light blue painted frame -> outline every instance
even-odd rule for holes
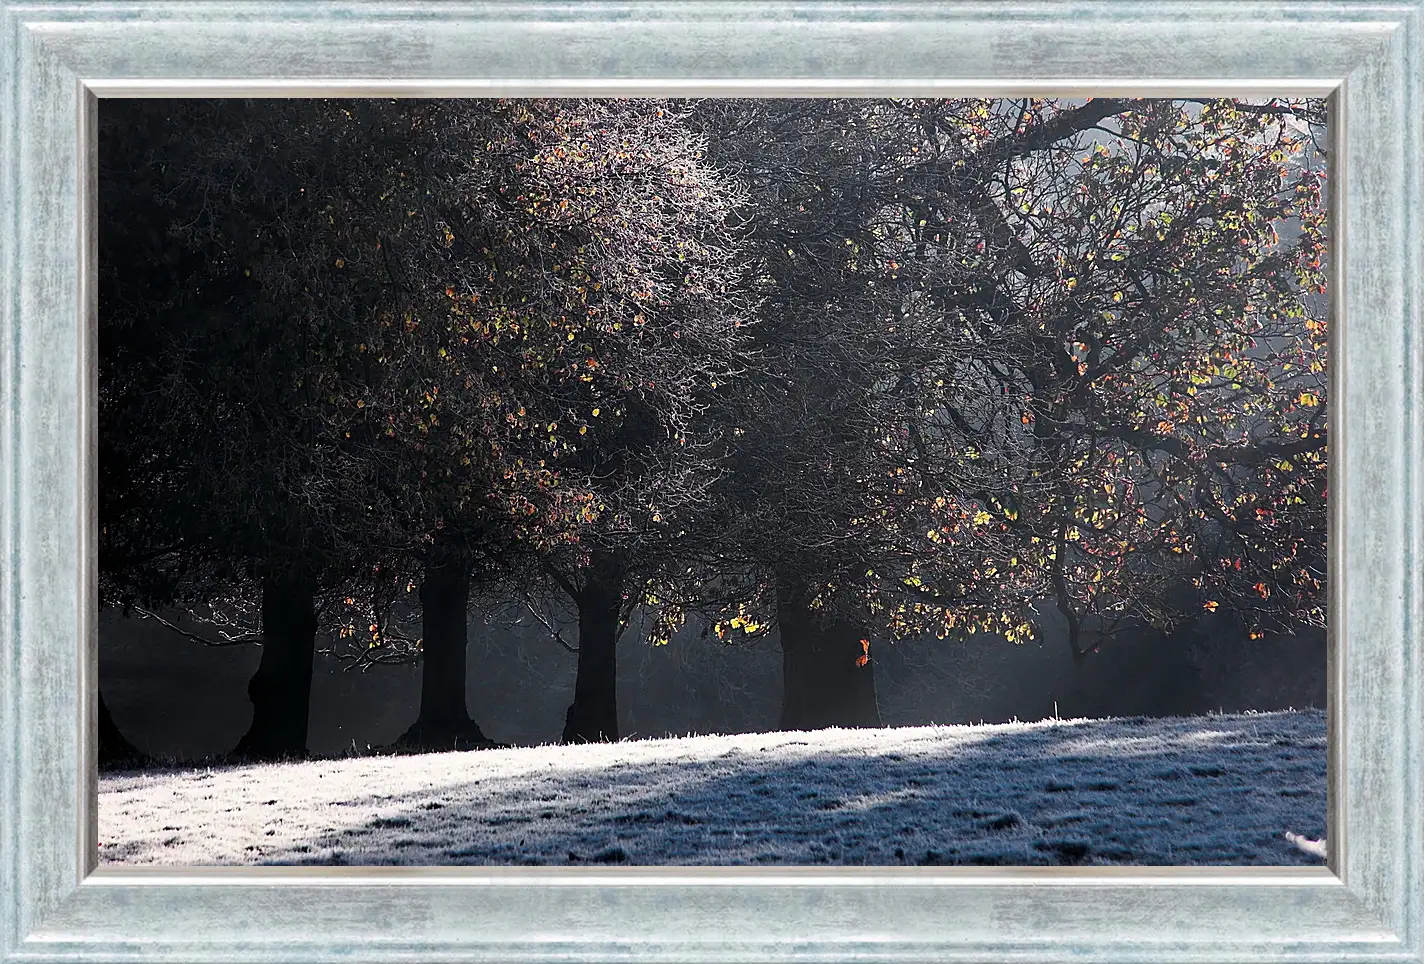
[[[1422,958],[1422,544],[1425,492],[1422,488],[1422,6],[1418,3],[1300,0],[1006,0],[748,3],[737,0],[476,0],[461,4],[414,0],[0,0],[0,586],[0,959],[12,962],[756,961],[1420,962]],[[1333,260],[1331,869],[1107,871],[542,869],[95,871],[95,533],[94,121],[96,96],[250,94],[626,94],[1025,93],[1051,94],[1328,94],[1333,97]]]

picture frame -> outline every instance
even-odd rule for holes
[[[1425,526],[1425,328],[1422,324],[1422,4],[1275,0],[1251,5],[1210,0],[1008,0],[748,3],[741,0],[481,0],[458,4],[428,0],[3,0],[0,18],[0,558],[0,952],[5,962],[196,961],[1028,961],[1421,961],[1425,925],[1422,670]],[[1077,96],[1330,96],[1332,209],[1329,866],[1317,868],[702,868],[256,868],[97,868],[95,736],[97,657],[95,121],[98,98],[121,96],[608,96],[668,94],[708,96],[1018,94]]]

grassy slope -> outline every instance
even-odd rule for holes
[[[100,789],[101,860],[137,864],[753,864],[1319,864],[1283,838],[1286,832],[1322,837],[1325,818],[1325,718],[1319,710],[1191,718],[1102,720],[773,733],[307,762],[276,765],[104,774]]]

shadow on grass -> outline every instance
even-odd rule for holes
[[[1137,719],[1013,727],[898,730],[871,744],[857,738],[865,731],[765,734],[706,745],[694,761],[695,741],[654,741],[552,751],[549,763],[511,767],[501,753],[469,753],[469,778],[400,793],[372,793],[314,819],[323,829],[299,841],[251,847],[250,861],[265,864],[458,865],[708,864],[713,865],[1169,865],[1320,864],[1282,839],[1287,830],[1319,838],[1325,831],[1325,721],[1320,711],[1167,720]]]

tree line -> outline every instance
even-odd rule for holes
[[[616,740],[615,643],[631,625],[663,644],[691,617],[727,643],[778,630],[784,667],[783,727],[877,724],[870,644],[914,635],[992,632],[1022,642],[1055,610],[1080,657],[1098,634],[1178,626],[1208,612],[1234,613],[1253,634],[1325,624],[1326,492],[1324,106],[1321,101],[1003,100],[574,100],[106,101],[100,115],[100,577],[104,604],[191,609],[252,601],[263,655],[249,687],[255,717],[236,754],[266,759],[303,754],[316,637],[332,632],[360,658],[421,658],[420,715],[402,741],[420,747],[484,741],[465,704],[467,611],[501,599],[562,608],[577,617],[577,677],[563,732],[565,741]],[[418,635],[404,633],[401,612],[419,614]]]

